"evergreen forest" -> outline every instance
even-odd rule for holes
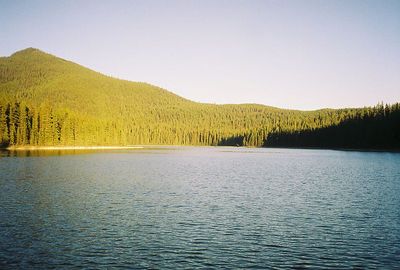
[[[4,147],[13,146],[57,146],[168,145],[221,145],[265,147],[310,147],[335,148],[400,149],[400,103],[388,105],[380,104],[373,107],[336,109],[324,109],[312,111],[286,110],[257,104],[221,105],[192,102],[168,91],[146,83],[121,80],[98,73],[74,63],[51,55],[37,49],[29,48],[7,57],[0,57],[0,145]]]

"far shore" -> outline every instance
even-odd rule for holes
[[[280,149],[294,149],[317,150],[325,150],[344,151],[367,152],[388,152],[399,153],[400,149],[395,148],[391,149],[367,148],[352,148],[314,147],[307,147],[275,146],[260,147],[238,146],[211,146],[189,145],[129,145],[125,146],[15,146],[1,147],[0,145],[0,150],[19,151],[49,151],[72,150],[122,150],[137,149],[156,148],[191,147],[232,147],[249,148]]]
[[[134,149],[141,149],[145,148],[145,146],[137,145],[133,146],[12,146],[3,148],[1,149],[10,150],[20,151],[35,150],[113,150]]]

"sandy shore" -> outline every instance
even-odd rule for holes
[[[13,147],[8,147],[4,149],[11,150],[19,150],[23,151],[30,150],[113,150],[134,149],[141,149],[146,148],[143,146],[11,146]]]

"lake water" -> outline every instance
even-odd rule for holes
[[[103,268],[156,269],[231,268],[348,269],[400,268],[400,154],[319,150],[178,147],[174,148],[87,152],[2,152],[0,158],[0,269],[33,268]]]

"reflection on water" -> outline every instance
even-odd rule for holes
[[[177,147],[127,150],[77,151],[36,151],[19,156],[22,152],[2,153],[0,160],[0,268],[157,268],[179,269],[184,268],[328,268],[397,268],[400,252],[400,155],[395,153],[372,153],[310,150]]]
[[[70,150],[0,150],[0,157],[30,157],[51,156],[57,156],[66,155],[81,154],[94,153],[96,152],[96,150],[74,150],[72,149]],[[102,151],[101,150],[97,150],[98,151]]]
[[[141,153],[152,153],[157,150],[162,151],[166,150],[171,151],[181,149],[178,147],[171,147],[156,146],[152,147],[137,148],[125,149],[56,149],[46,150],[40,149],[24,150],[0,149],[0,157],[39,157],[50,156],[73,155],[90,154],[99,153],[131,153],[134,151],[138,151]]]

